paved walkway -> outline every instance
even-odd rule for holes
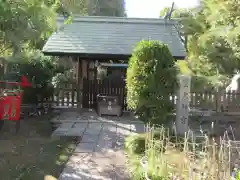
[[[63,123],[60,126],[53,134],[53,136],[81,136],[81,140],[76,149],[73,155],[69,160],[64,170],[60,176],[59,180],[128,180],[129,178],[128,173],[125,166],[126,160],[125,155],[123,150],[124,142],[125,137],[131,133],[135,133],[144,132],[144,127],[142,122],[136,121],[132,121],[126,117],[122,117],[120,120],[114,117],[110,118],[104,118],[98,117],[94,115],[89,114],[80,116],[76,114],[71,116],[64,114],[57,120],[61,121],[61,117],[63,118],[68,116],[68,121],[62,120]]]

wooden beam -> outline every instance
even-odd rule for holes
[[[77,59],[77,84],[80,85],[81,81],[81,63],[78,56]]]
[[[80,108],[81,108],[81,104],[82,100],[81,93],[82,89],[81,87],[82,81],[81,66],[82,68],[81,63],[78,56],[77,57],[77,64],[76,62],[77,68],[77,107]]]

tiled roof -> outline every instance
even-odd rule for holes
[[[168,21],[159,18],[157,19],[128,18],[124,17],[109,17],[84,16],[80,17],[73,17],[73,20],[71,24],[64,24],[60,27],[58,32],[53,33],[43,48],[43,52],[47,53],[86,54],[104,54],[131,55],[133,49],[140,40],[159,40],[168,45],[168,46],[174,57],[184,57],[186,53],[183,43],[182,43],[174,26],[175,21],[173,20]],[[59,17],[58,20],[59,27],[62,21],[63,24],[63,18]]]

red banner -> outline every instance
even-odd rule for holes
[[[0,119],[3,120],[19,120],[20,118],[20,111],[21,99],[21,95],[16,95],[18,96],[4,96],[0,97]]]

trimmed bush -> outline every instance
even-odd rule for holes
[[[173,108],[173,105],[170,101],[169,95],[176,92],[178,88],[177,72],[177,68],[175,65],[175,61],[168,48],[168,46],[158,41],[153,41],[150,40],[146,41],[141,41],[136,47],[133,52],[132,56],[129,61],[129,66],[127,72],[127,99],[128,107],[132,110],[138,115],[140,119],[146,122],[151,122],[155,124],[163,124],[165,120],[168,113],[172,112]]]

